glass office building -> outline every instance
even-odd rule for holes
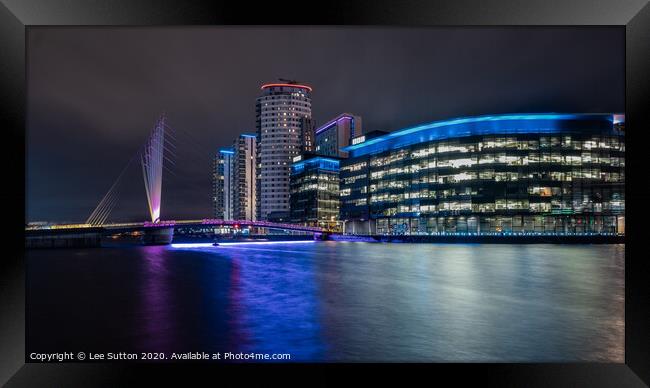
[[[291,192],[290,199],[290,216],[291,222],[314,226],[320,226],[332,229],[336,228],[340,210],[339,197],[339,160],[335,158],[313,155],[297,156],[291,166],[290,187]]]
[[[234,178],[234,160],[235,152],[233,148],[221,148],[216,156],[213,171],[213,215],[216,219],[233,220],[234,200],[233,190]]]
[[[256,136],[252,134],[241,134],[234,142],[233,148],[234,152],[232,193],[233,209],[233,219],[238,220],[257,220],[256,208],[257,200],[257,161],[256,157],[257,147]]]
[[[315,150],[319,155],[331,156],[343,158],[348,157],[348,153],[340,149],[351,144],[351,138],[362,136],[362,121],[361,117],[347,113],[342,113],[322,126],[315,130],[316,145]]]
[[[350,158],[341,161],[340,172],[341,219],[345,221],[345,232],[359,234],[436,234],[459,233],[484,234],[536,233],[545,234],[625,234],[625,161],[624,116],[611,114],[513,114],[464,118],[435,122],[380,135],[373,138],[353,139],[351,146],[342,149],[350,153]]]

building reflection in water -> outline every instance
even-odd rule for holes
[[[339,360],[388,361],[535,361],[608,360],[622,363],[624,325],[623,280],[624,246],[597,246],[587,249],[583,246],[438,244],[434,245],[368,244],[353,243],[337,247],[337,255],[330,253],[327,260],[318,260],[324,335],[329,346],[328,358]]]

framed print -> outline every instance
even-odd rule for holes
[[[290,382],[306,385],[375,381],[402,383],[444,375],[465,384],[476,381],[499,386],[645,386],[650,381],[647,268],[643,245],[647,208],[645,157],[650,58],[650,8],[645,1],[581,1],[553,4],[542,2],[336,2],[310,12],[302,4],[262,5],[165,1],[150,3],[114,2],[6,1],[0,6],[6,179],[4,234],[10,248],[2,264],[2,382],[8,386],[61,385],[129,385],[161,379],[167,383],[202,374],[241,383]]]

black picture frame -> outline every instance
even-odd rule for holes
[[[0,263],[0,382],[10,386],[120,386],[161,379],[168,383],[204,378],[217,383],[228,377],[242,383],[254,381],[265,384],[281,380],[309,386],[343,381],[362,383],[371,380],[409,385],[417,381],[435,383],[451,377],[456,384],[479,380],[501,386],[650,386],[650,293],[650,265],[643,248],[644,220],[648,219],[647,162],[643,147],[650,137],[650,6],[647,0],[585,0],[559,1],[537,0],[524,2],[515,0],[397,1],[331,1],[321,8],[314,3],[292,1],[279,3],[179,1],[165,0],[136,1],[120,0],[0,0],[1,126],[5,146],[1,152],[5,176],[2,194],[2,237],[9,243]],[[607,25],[624,26],[626,33],[626,190],[627,204],[625,278],[625,364],[580,363],[562,364],[355,364],[324,364],[256,365],[254,374],[251,365],[177,364],[171,365],[95,364],[25,364],[25,272],[24,268],[25,174],[25,135],[26,114],[25,43],[26,28],[39,25],[124,25],[145,26],[216,25],[221,24],[275,25],[308,24],[334,25],[347,24],[370,25],[465,25],[469,26],[496,25],[522,26],[531,25]]]

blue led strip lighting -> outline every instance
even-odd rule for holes
[[[581,133],[590,132],[612,132],[614,115],[610,113],[602,114],[565,114],[547,113],[545,114],[511,114],[482,116],[439,121],[400,130],[353,145],[341,148],[342,151],[352,152],[352,157],[381,152],[390,149],[405,147],[413,144],[446,139],[482,135],[492,135],[573,132]]]
[[[329,158],[319,157],[314,158],[301,161],[294,163],[291,167],[293,175],[304,170],[305,165],[312,166],[317,165],[319,169],[327,170],[332,171],[339,172],[339,160]]]

